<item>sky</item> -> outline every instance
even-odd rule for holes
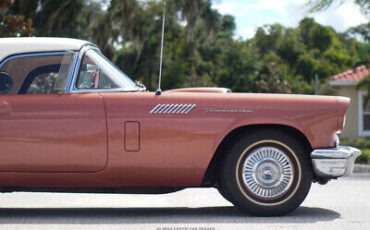
[[[279,23],[287,27],[296,27],[301,19],[302,19],[306,16],[312,17],[319,23],[324,25],[331,26],[338,32],[343,32],[349,28],[367,22],[366,18],[360,11],[359,7],[354,4],[350,1],[346,1],[343,5],[335,5],[323,12],[312,14],[308,14],[306,4],[308,0],[213,0],[213,8],[218,10],[222,14],[234,15],[237,27],[235,36],[245,39],[252,38],[254,35],[257,28],[266,24]]]

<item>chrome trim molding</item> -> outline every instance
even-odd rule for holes
[[[333,178],[344,176],[349,176],[353,172],[354,162],[357,157],[361,155],[361,151],[355,148],[347,146],[339,146],[331,149],[317,149],[312,152],[311,155],[312,162],[315,175],[320,177]]]
[[[73,56],[73,60],[71,64],[71,68],[69,73],[68,76],[67,83],[65,91],[65,93],[69,93],[69,89],[70,89],[72,83],[73,77],[75,70],[78,67],[76,67],[78,60],[79,54],[78,52],[74,52]]]
[[[150,113],[155,114],[187,114],[196,107],[196,104],[157,104],[150,112]]]
[[[208,108],[204,108],[202,109],[206,112],[212,112],[216,113],[214,112],[230,113],[252,113],[255,111],[248,109],[222,109]]]
[[[59,55],[71,52],[74,53],[75,53],[75,51],[67,50],[65,51],[59,51],[41,52],[29,53],[19,54],[15,54],[7,57],[2,60],[0,65],[0,69],[2,68],[5,63],[13,59],[23,57],[41,56],[46,56]]]

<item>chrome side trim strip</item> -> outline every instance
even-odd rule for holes
[[[172,109],[169,110],[168,113],[171,113],[175,110],[177,110],[175,109],[179,107],[179,105],[177,104],[175,104]]]
[[[177,104],[176,110],[175,108],[172,112],[173,113],[178,113],[178,112],[182,107],[182,105],[181,104]]]
[[[183,105],[182,105],[180,109],[177,113],[179,113],[183,114],[186,109],[189,105],[187,104]]]
[[[160,107],[159,111],[155,112],[158,113],[164,113],[162,112],[166,109],[167,105],[164,104]]]
[[[192,110],[195,106],[194,104],[190,105],[188,107],[184,112],[185,114],[186,112],[186,114]]]
[[[153,108],[150,112],[151,113],[152,113],[158,109],[160,106],[161,108],[161,104],[159,104]]]
[[[157,104],[150,112],[150,113],[155,114],[187,114],[191,111],[196,107],[196,104]]]
[[[168,111],[175,105],[173,104],[172,104],[168,106],[167,107],[163,112],[164,113],[168,113]]]

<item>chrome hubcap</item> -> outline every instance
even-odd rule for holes
[[[282,151],[274,147],[263,147],[255,150],[247,157],[243,165],[242,176],[244,184],[252,194],[262,199],[274,199],[284,194],[291,186],[293,182],[293,164],[287,155]]]

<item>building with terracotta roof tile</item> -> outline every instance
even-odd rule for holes
[[[345,72],[335,75],[330,78],[330,85],[347,85],[351,84],[356,85],[358,81],[362,80],[364,78],[370,74],[370,68],[368,68],[365,66],[360,66],[353,70],[349,70]]]
[[[347,113],[346,125],[343,131],[342,135],[350,139],[355,139],[362,136],[370,136],[370,103],[369,101],[365,107],[364,104],[364,99],[367,94],[367,89],[363,88],[357,89],[357,85],[361,80],[370,75],[370,67],[363,66],[359,66],[354,70],[349,70],[345,72],[332,76],[327,86],[324,90],[324,93],[334,95],[343,96],[351,98],[351,103]]]

